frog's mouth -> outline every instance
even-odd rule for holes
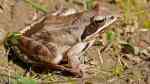
[[[108,26],[113,23],[113,22],[117,20],[117,17],[115,16],[95,16],[92,20],[91,24],[87,26],[82,34],[81,39],[83,40],[87,40],[91,38],[96,36],[97,34],[98,33],[103,30]]]

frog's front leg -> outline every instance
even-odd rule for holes
[[[94,40],[92,41],[86,42],[82,42],[78,43],[68,50],[67,54],[66,54],[68,58],[68,63],[71,67],[73,71],[78,73],[79,74],[83,74],[83,69],[82,71],[81,64],[79,58],[89,47],[91,47],[94,42]]]

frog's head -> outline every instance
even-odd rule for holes
[[[93,16],[90,21],[90,24],[87,26],[86,27],[83,33],[82,34],[81,39],[84,40],[89,40],[87,39],[92,38],[96,36],[97,34],[98,33],[104,29],[115,21],[116,21],[117,17],[117,16],[110,15],[108,16]]]

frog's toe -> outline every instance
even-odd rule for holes
[[[76,70],[73,70],[73,73],[72,73],[75,77],[79,78],[83,77],[83,71],[80,69]]]
[[[73,76],[79,78],[83,76],[83,71],[80,69],[66,69],[68,70],[64,70],[63,73],[64,75]]]

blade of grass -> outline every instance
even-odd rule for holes
[[[34,79],[30,77],[26,77],[18,76],[16,79],[16,83],[23,84],[38,84],[37,80]]]
[[[85,4],[85,9],[87,10],[91,10],[93,8],[95,0],[84,0]]]
[[[47,6],[36,3],[34,1],[30,0],[24,0],[25,2],[31,5],[32,5],[32,7],[39,11],[44,12],[42,13],[47,13],[48,11],[48,7]]]
[[[110,32],[107,32],[107,39],[110,44],[115,38],[116,36],[116,33],[112,31],[108,31]]]
[[[150,29],[150,20],[145,20],[144,23],[144,28]]]

